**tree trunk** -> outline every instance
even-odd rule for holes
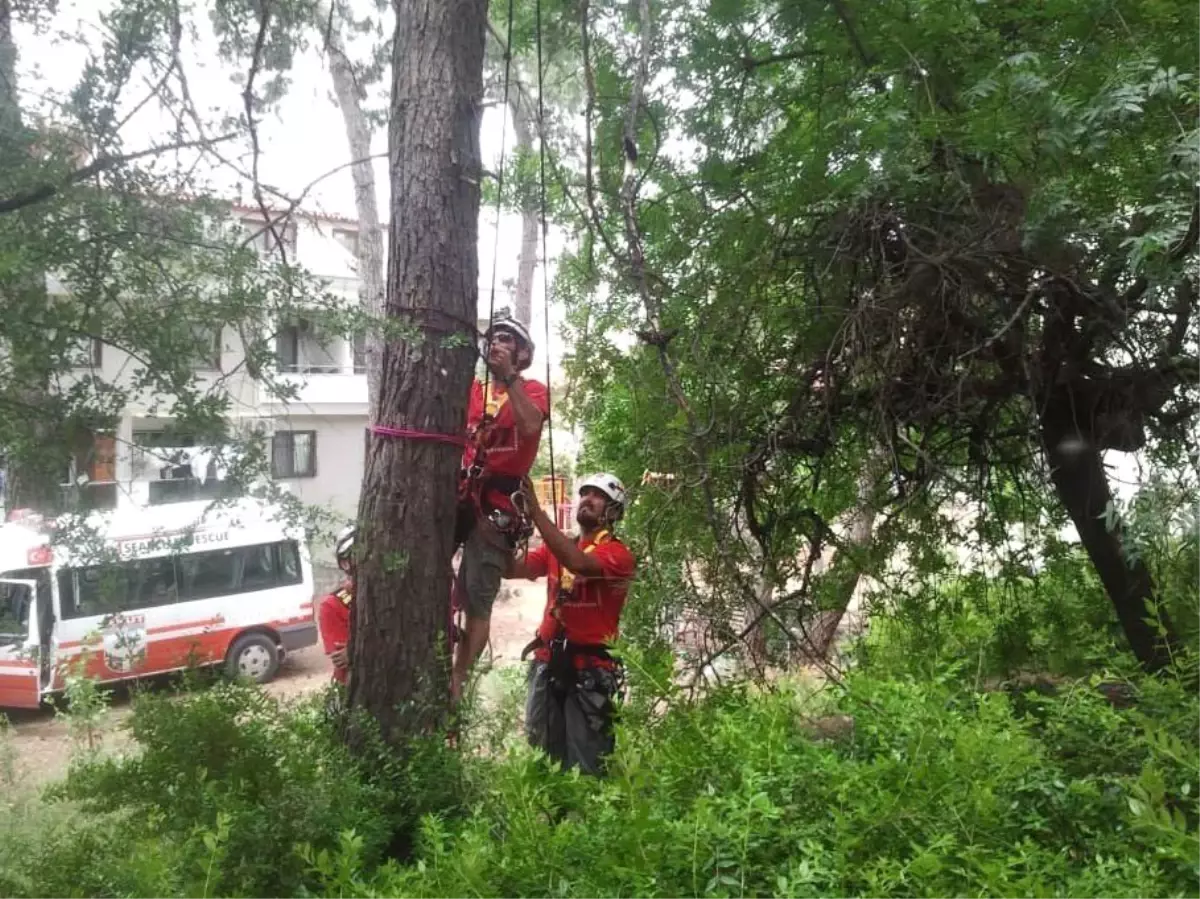
[[[526,190],[522,205],[522,230],[514,313],[514,317],[527,327],[531,326],[532,298],[533,283],[539,247],[538,235],[539,213],[536,193]],[[530,156],[534,153],[533,124],[525,109],[519,91],[510,100],[509,104],[519,155]]]
[[[1158,670],[1169,662],[1171,645],[1176,641],[1175,631],[1164,609],[1159,610],[1158,616],[1166,635],[1148,622],[1154,589],[1150,572],[1140,558],[1130,558],[1124,549],[1120,522],[1111,531],[1106,523],[1106,513],[1112,498],[1100,451],[1090,436],[1077,426],[1069,396],[1047,402],[1041,416],[1042,437],[1051,471],[1051,477],[1059,498],[1070,517],[1111,601],[1132,650],[1143,667],[1150,671]]]
[[[373,164],[371,157],[371,129],[362,108],[359,88],[343,42],[339,23],[325,4],[318,6],[320,21],[329,22],[328,39],[330,70],[333,86],[342,115],[349,148],[358,222],[357,259],[360,298],[363,311],[375,321],[383,320],[385,303],[383,277],[383,248]],[[366,333],[365,344],[369,423],[373,423],[379,396],[381,334],[374,326]]]
[[[874,537],[874,526],[878,513],[881,474],[887,473],[887,460],[882,448],[876,448],[862,468],[858,478],[856,504],[848,520],[844,545],[852,552],[835,554],[828,577],[834,582],[832,607],[821,615],[817,633],[810,634],[815,644],[813,650],[816,656],[827,661],[836,642],[838,629],[854,598],[864,570],[863,554],[867,552]]]
[[[16,70],[17,51],[12,29],[13,25],[13,7],[12,0],[0,0],[0,140],[7,144],[13,141],[22,129],[22,115],[17,93]]]
[[[7,511],[26,507],[47,514],[57,512],[61,505],[60,483],[65,456],[60,460],[50,418],[55,407],[49,392],[51,372],[43,353],[24,346],[18,338],[5,347],[11,381],[2,391],[9,394],[6,412],[11,423],[20,417],[22,423],[15,427],[5,426],[0,455],[7,470],[5,505]],[[13,33],[14,10],[12,0],[0,0],[0,172],[15,173],[29,162],[30,136],[24,126],[16,76],[17,49]],[[0,284],[8,314],[20,316],[22,310],[45,306],[47,297],[44,273],[36,271],[20,270]],[[36,207],[6,215],[37,215]],[[5,247],[20,259],[21,247]],[[33,342],[41,347],[41,339]]]
[[[762,609],[770,607],[774,599],[775,587],[772,566],[764,564],[755,579],[753,586],[756,601],[745,606],[745,614],[750,621],[759,616]],[[764,675],[769,662],[766,623],[765,617],[749,634],[746,640],[748,659],[760,676]]]
[[[388,342],[383,348],[377,420],[382,424],[444,435],[462,435],[475,356],[473,345],[444,339],[451,328],[468,337],[465,323],[474,323],[478,302],[478,226],[481,168],[479,136],[487,0],[395,0],[396,15],[389,150],[392,192],[386,315],[425,327],[424,342]],[[359,513],[365,553],[359,562],[351,654],[350,703],[371,713],[380,724],[385,739],[394,744],[439,726],[450,706],[444,632],[447,626],[457,482],[462,450],[450,444],[428,440],[373,438],[368,453]]]

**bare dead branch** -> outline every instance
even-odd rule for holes
[[[274,242],[274,249],[279,252],[282,263],[287,265],[287,255],[286,246],[282,236],[276,228],[277,219],[273,220],[266,203],[259,173],[261,150],[254,108],[254,84],[262,63],[262,56],[271,17],[271,5],[269,0],[264,0],[258,10],[260,18],[258,30],[242,95],[252,150],[252,184],[254,196]]]

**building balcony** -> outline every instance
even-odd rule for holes
[[[367,381],[364,368],[352,364],[324,361],[281,366],[275,379],[293,395],[285,400],[264,385],[260,385],[260,403],[277,412],[287,411],[297,414],[313,413],[318,414],[365,414],[367,402]]]

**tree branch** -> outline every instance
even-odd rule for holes
[[[848,8],[843,0],[831,0],[833,6],[836,13],[846,30],[849,38],[864,67],[870,70],[877,62],[860,38]],[[886,88],[884,81],[877,76],[871,76],[870,80],[877,93],[882,93]]]
[[[809,50],[798,50],[789,52],[774,54],[761,58],[755,58],[747,55],[740,58],[740,64],[745,71],[750,72],[756,69],[780,63],[798,60],[813,55]]]
[[[586,93],[584,143],[585,194],[587,208],[590,215],[589,228],[598,235],[614,259],[620,260],[623,256],[617,250],[604,228],[596,204],[592,134],[592,123],[597,97],[595,77],[591,60],[589,22],[589,0],[580,0],[580,21],[581,49]]]
[[[253,87],[262,62],[262,57],[271,16],[270,2],[263,0],[260,10],[259,26],[242,96],[252,148],[252,183],[254,195],[274,242],[274,249],[278,251],[283,264],[287,265],[287,255],[285,243],[276,228],[277,219],[273,220],[266,204],[259,176],[259,168],[261,149],[254,112],[254,100]]]
[[[1197,241],[1200,237],[1200,197],[1193,205],[1188,227],[1183,237],[1167,253],[1167,264],[1172,265],[1179,263],[1190,253],[1195,252]],[[1138,277],[1121,296],[1119,301],[1121,309],[1127,310],[1144,295],[1151,284],[1145,275]]]
[[[1196,298],[1196,289],[1190,277],[1185,277],[1176,285],[1176,303],[1174,309],[1175,316],[1167,342],[1166,356],[1171,357],[1179,355],[1182,349],[1190,321]]]
[[[8,213],[46,200],[72,185],[114,168],[140,159],[178,150],[207,146],[233,139],[237,133],[231,133],[210,139],[204,138],[154,146],[128,154],[105,155],[74,171],[59,183],[45,183],[8,198],[0,199],[0,213]]]

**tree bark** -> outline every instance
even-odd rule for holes
[[[389,150],[392,191],[387,296],[387,317],[412,320],[426,331],[422,342],[388,342],[383,348],[377,420],[385,425],[444,435],[462,435],[475,356],[472,341],[445,340],[448,330],[470,337],[478,303],[478,226],[481,168],[479,136],[487,0],[394,0],[396,15]],[[359,514],[365,552],[359,561],[351,654],[350,704],[375,716],[385,739],[394,744],[438,728],[450,707],[444,633],[447,628],[457,481],[462,450],[450,444],[428,440],[373,438],[368,451]]]
[[[1047,401],[1041,416],[1042,437],[1052,480],[1059,498],[1070,517],[1111,601],[1132,650],[1143,667],[1149,671],[1159,670],[1169,663],[1171,646],[1176,640],[1175,631],[1165,610],[1159,609],[1158,618],[1166,632],[1164,637],[1149,623],[1154,587],[1149,570],[1140,558],[1131,558],[1123,545],[1121,524],[1110,531],[1105,519],[1112,497],[1099,449],[1089,433],[1077,425],[1069,395]]]
[[[339,22],[334,18],[335,12],[323,3],[318,8],[320,20],[329,23],[327,35],[331,79],[343,120],[351,159],[358,230],[356,255],[359,281],[359,294],[363,311],[375,322],[381,321],[384,315],[385,301],[383,278],[383,248],[373,164],[371,157],[371,129],[362,108],[358,83],[346,52]],[[373,327],[366,332],[365,347],[369,423],[373,423],[379,396],[380,366],[380,351],[383,339],[378,327]]]
[[[514,317],[527,327],[531,327],[533,282],[537,261],[539,244],[538,240],[539,212],[535,194],[527,191],[521,203],[522,225],[520,254],[518,264],[518,275],[514,305]],[[531,156],[534,151],[533,137],[534,127],[526,111],[519,90],[510,99],[509,105],[519,154],[523,156]]]

